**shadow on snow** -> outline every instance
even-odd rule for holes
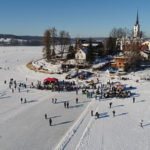
[[[10,96],[6,96],[4,97],[0,97],[0,99],[4,99],[12,97]]]
[[[139,100],[141,101],[136,101],[136,103],[143,102],[147,101],[145,100]]]
[[[77,105],[71,106],[68,108],[76,108],[83,107],[83,104],[79,104]]]
[[[62,122],[54,124],[52,125],[55,126],[67,124],[72,122],[74,121],[64,121],[66,122]]]
[[[123,116],[129,114],[126,112],[124,113],[122,113],[115,116]]]
[[[146,123],[148,124],[144,124],[143,127],[149,126],[150,124],[150,123]]]
[[[124,105],[122,103],[121,105],[117,105],[112,107],[112,108],[119,107],[123,107]]]
[[[38,102],[38,100],[29,100],[25,103],[29,103]]]

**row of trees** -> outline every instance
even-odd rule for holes
[[[44,46],[43,51],[43,56],[47,61],[51,61],[49,60],[54,56],[55,56],[56,45],[60,45],[60,49],[59,52],[61,56],[62,59],[64,54],[64,53],[66,49],[70,44],[71,40],[71,38],[68,32],[67,32],[63,30],[58,33],[60,34],[57,34],[57,31],[55,27],[52,28],[47,30],[46,30],[43,37],[42,42]]]
[[[81,44],[81,40],[79,39],[78,38],[75,42],[75,46],[74,47],[70,45],[71,41],[71,39],[69,33],[65,31],[64,30],[59,32],[59,34],[57,34],[57,31],[55,27],[52,28],[47,30],[46,30],[44,34],[42,42],[44,46],[43,51],[43,55],[47,60],[48,61],[54,56],[55,56],[56,45],[60,45],[60,48],[59,53],[62,59],[66,49],[68,49],[68,53],[67,58],[69,59],[73,59],[77,50]],[[132,33],[128,29],[124,28],[113,28],[111,32],[110,31],[110,36],[107,38],[106,39],[105,43],[99,43],[99,45],[95,47],[93,47],[92,43],[93,43],[92,39],[89,39],[85,42],[89,43],[89,46],[87,48],[88,51],[87,56],[87,62],[88,60],[91,64],[93,60],[94,60],[96,56],[104,57],[108,55],[113,55],[117,53],[119,49],[116,44],[116,39],[119,38],[131,35]]]

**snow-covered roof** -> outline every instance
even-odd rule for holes
[[[81,45],[87,47],[90,45],[88,43],[84,43],[84,44]],[[98,46],[98,43],[92,43],[92,46]]]

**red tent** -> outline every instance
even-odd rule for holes
[[[58,82],[58,79],[54,78],[48,78],[44,79],[44,82]]]

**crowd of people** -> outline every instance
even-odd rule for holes
[[[41,89],[44,90],[44,89],[48,90],[61,92],[68,91],[76,91],[77,89],[77,87],[74,81],[71,82],[67,81],[66,81],[62,80],[64,81],[52,82],[44,82],[42,83],[39,81],[36,87],[37,89]]]
[[[28,94],[29,89],[28,91],[27,84],[22,82],[18,82],[12,78],[11,77],[9,81],[5,80],[4,83],[5,84],[9,83],[7,84],[9,84],[9,88],[12,92],[13,93],[18,91],[20,94],[21,90],[22,89],[26,89],[26,90]],[[22,98],[20,98],[21,104],[26,103],[27,103],[27,99],[25,98],[20,97]],[[27,77],[26,80],[27,82]]]
[[[85,94],[88,98],[92,98],[95,93],[95,99],[99,98],[99,100],[105,98],[103,99],[110,98],[114,98],[112,97],[121,98],[126,98],[131,96],[132,94],[130,90],[126,90],[126,88],[123,84],[122,86],[119,82],[119,86],[115,86],[117,85],[114,83],[107,82],[109,83],[105,84],[102,84],[97,86],[97,85],[92,86],[92,88],[86,88],[82,89],[82,94]],[[92,93],[90,89],[94,89],[92,91]]]

